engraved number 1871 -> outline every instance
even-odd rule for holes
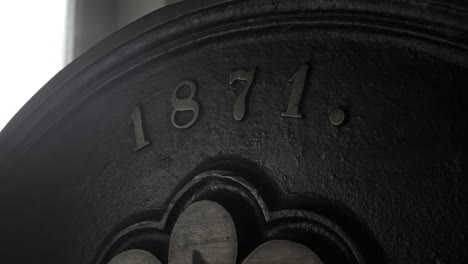
[[[188,81],[182,81],[174,90],[171,97],[171,103],[173,108],[171,116],[171,120],[174,127],[181,129],[188,128],[194,124],[198,118],[199,112],[199,105],[194,99],[197,89],[195,83]],[[288,104],[286,112],[281,113],[281,116],[292,118],[302,118],[302,115],[299,111],[302,98],[306,83],[308,71],[308,65],[304,64],[295,72],[289,81],[292,85]],[[230,84],[232,85],[238,81],[242,81],[246,82],[234,105],[234,120],[241,121],[246,116],[247,108],[248,94],[254,80],[256,72],[255,68],[249,71],[241,70],[235,70],[230,73]],[[141,110],[138,105],[132,111],[129,123],[133,128],[135,142],[135,146],[134,150],[136,151],[148,145],[149,141],[145,137]],[[176,115],[180,112],[185,112],[189,111],[193,113],[192,117],[188,122],[182,123],[176,122]],[[185,98],[179,98],[177,94],[182,87],[188,87],[191,93]]]

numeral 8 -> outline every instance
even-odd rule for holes
[[[197,119],[199,114],[199,106],[197,102],[192,99],[196,93],[196,87],[194,83],[190,81],[184,81],[176,87],[172,94],[171,101],[173,108],[172,114],[171,115],[171,119],[173,126],[180,129],[184,129],[189,127],[193,125]],[[193,115],[192,119],[187,123],[182,125],[176,123],[175,119],[177,112],[181,112],[183,111],[192,111]],[[185,99],[181,99],[177,97],[177,93],[181,87],[190,86],[190,93],[189,97]]]

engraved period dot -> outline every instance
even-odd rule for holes
[[[338,108],[330,112],[330,121],[332,125],[336,126],[340,126],[345,120],[345,113],[342,109]]]

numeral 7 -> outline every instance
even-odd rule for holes
[[[239,95],[235,103],[234,108],[234,116],[235,120],[240,121],[244,118],[246,111],[246,98],[255,76],[256,69],[254,67],[254,69],[250,71],[240,70],[235,70],[230,73],[230,84],[232,85],[237,81],[245,81],[247,82],[244,88],[240,94]]]

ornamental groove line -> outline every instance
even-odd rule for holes
[[[226,209],[219,204],[215,202],[207,200],[203,200],[191,204],[184,210],[177,220],[170,238],[169,247],[168,264],[235,264],[237,259],[237,238],[235,225],[232,217]],[[324,264],[321,260],[312,250],[301,244],[287,240],[271,240],[262,244],[250,254],[241,264]],[[147,251],[136,249],[132,249],[123,252],[112,258],[109,264],[161,264],[161,261]]]

